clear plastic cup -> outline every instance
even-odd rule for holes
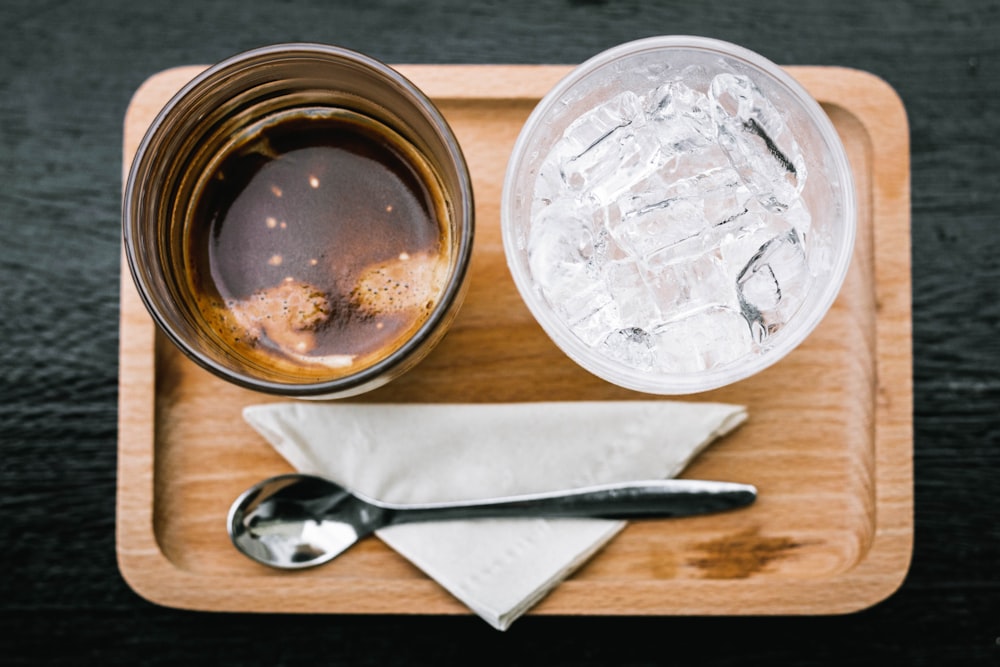
[[[505,252],[514,281],[530,311],[557,346],[586,370],[614,384],[652,394],[683,394],[706,391],[745,379],[782,359],[814,330],[834,302],[848,269],[855,237],[856,207],[853,180],[845,150],[831,122],[818,103],[784,70],[756,53],[723,41],[689,36],[662,36],[627,43],[603,52],[574,69],[541,100],[520,132],[507,168],[501,203],[501,222]]]

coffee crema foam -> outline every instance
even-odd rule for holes
[[[200,187],[186,235],[186,254],[190,284],[198,310],[222,344],[248,362],[273,374],[311,380],[346,376],[380,361],[404,344],[428,318],[444,291],[448,280],[450,235],[444,196],[431,169],[416,149],[386,126],[350,111],[313,108],[280,114],[257,125],[245,138],[228,146]]]

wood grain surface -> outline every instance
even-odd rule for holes
[[[735,665],[992,665],[1000,661],[1000,499],[1000,381],[1000,235],[995,234],[1000,200],[995,164],[1000,147],[1000,5],[994,0],[822,0],[734,2],[539,0],[369,0],[363,3],[321,0],[103,1],[11,0],[0,7],[0,228],[2,232],[0,315],[0,488],[2,563],[0,582],[0,654],[5,665],[173,665],[207,661],[220,665],[354,664]],[[523,618],[502,635],[470,616],[255,614],[189,612],[152,605],[133,592],[118,572],[115,545],[118,396],[121,146],[125,110],[138,85],[157,72],[182,64],[215,62],[241,50],[273,42],[302,40],[341,44],[393,63],[572,64],[620,42],[651,35],[687,33],[729,39],[786,65],[843,66],[871,72],[889,82],[904,102],[910,126],[912,187],[911,286],[913,325],[915,538],[912,563],[902,587],[885,601],[859,613],[828,616],[663,617],[539,615]]]

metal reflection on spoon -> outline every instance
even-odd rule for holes
[[[658,480],[593,486],[565,491],[540,493],[481,500],[403,505],[379,502],[348,491],[334,482],[311,475],[289,474],[266,479],[241,494],[231,506],[227,523],[229,534],[236,548],[255,561],[278,569],[296,569],[314,566],[330,561],[360,539],[383,527],[405,523],[483,518],[522,518],[526,517],[626,519],[687,516],[727,510],[750,505],[756,498],[756,489],[751,485],[726,482],[690,480]]]

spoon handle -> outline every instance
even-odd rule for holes
[[[612,519],[661,518],[694,515],[726,510],[749,505],[756,499],[756,488],[751,485],[727,482],[692,480],[654,480],[649,481],[591,486],[572,490],[531,494],[477,501],[407,505],[378,504],[386,510],[385,520],[389,524],[476,518],[540,517],[557,518],[582,517]]]

